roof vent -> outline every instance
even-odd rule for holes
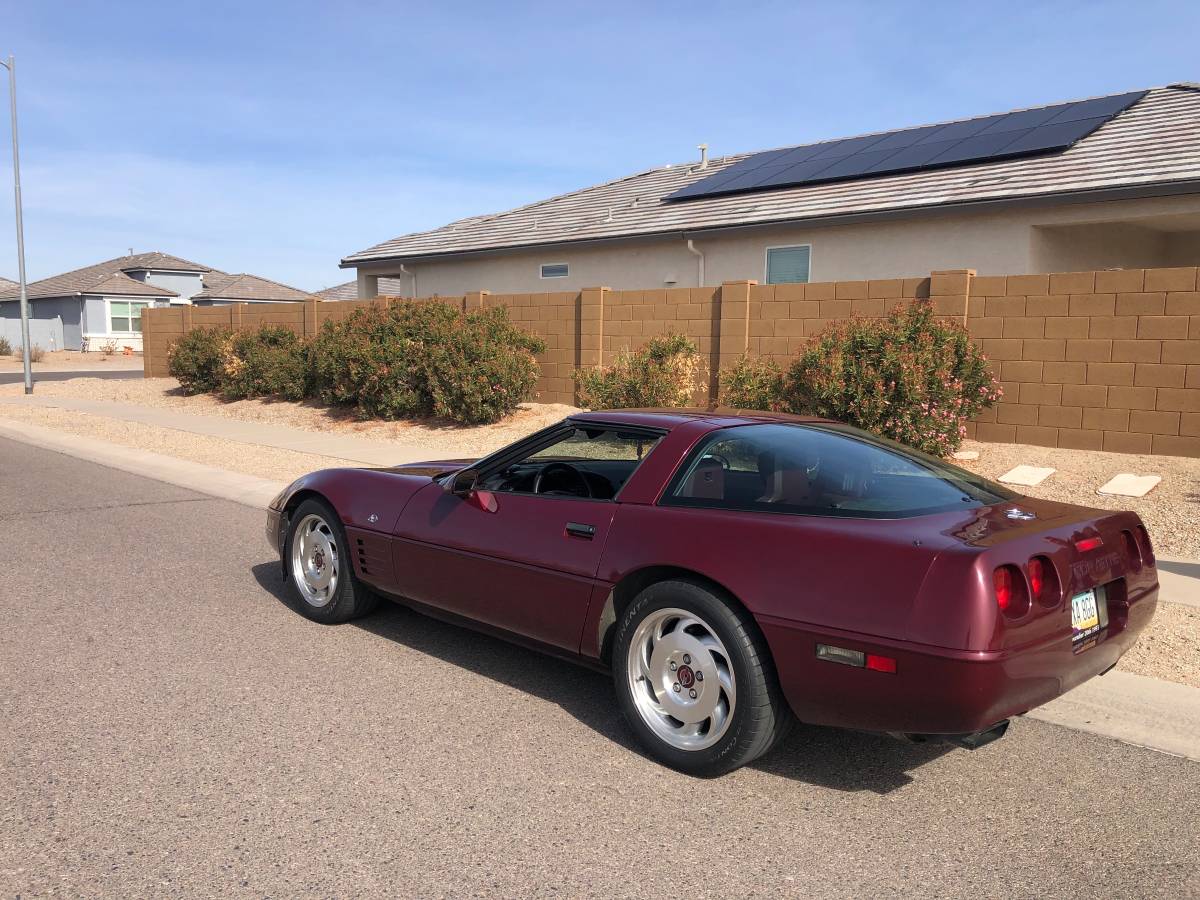
[[[698,169],[706,169],[708,164],[708,146],[705,142],[698,145],[701,154]]]

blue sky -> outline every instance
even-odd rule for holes
[[[506,208],[666,163],[693,160],[697,143],[707,141],[713,155],[785,145],[1200,78],[1200,3],[977,3],[431,3],[5,2],[0,7],[0,53],[17,55],[28,271],[31,280],[127,252],[160,249],[230,271],[249,271],[312,290],[349,279],[337,266],[340,257],[391,237]],[[0,152],[0,274],[16,277],[8,156]],[[0,149],[9,138],[6,116],[0,119]]]

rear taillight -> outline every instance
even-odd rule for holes
[[[1039,556],[1030,559],[1026,569],[1027,577],[1033,600],[1049,608],[1056,607],[1062,597],[1056,570],[1053,564],[1048,558]]]
[[[1006,616],[1017,618],[1028,612],[1029,598],[1025,586],[1025,580],[1017,566],[1006,565],[997,568],[993,574],[993,583],[996,601],[999,608]]]
[[[1103,546],[1103,540],[1100,536],[1095,536],[1075,541],[1075,549],[1080,552],[1086,552]]]
[[[1044,566],[1040,559],[1035,557],[1029,561],[1027,569],[1030,587],[1034,599],[1041,600],[1045,586],[1044,573]]]
[[[1138,524],[1138,533],[1143,553],[1143,561],[1148,565],[1154,565],[1156,561],[1151,540],[1147,530],[1144,525]]]
[[[1010,568],[1002,567],[994,570],[994,587],[997,604],[1002,611],[1006,611],[1012,602],[1013,592],[1012,578]]]
[[[1142,559],[1141,552],[1136,539],[1132,533],[1128,531],[1123,531],[1122,536],[1123,542],[1133,571],[1139,570],[1142,566]]]

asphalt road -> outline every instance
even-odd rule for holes
[[[639,756],[614,705],[609,681],[595,673],[392,607],[359,624],[323,628],[289,609],[261,529],[263,516],[251,509],[0,439],[0,513],[5,621],[0,641],[0,895],[245,896],[335,895],[672,896],[1196,896],[1200,886],[1200,766],[1192,762],[1029,720],[1017,721],[1005,739],[974,753],[806,726],[763,762],[716,781],[693,780]]]
[[[142,370],[111,370],[85,371],[72,370],[37,372],[33,372],[34,391],[39,381],[62,381],[77,378],[94,378],[110,380],[139,379],[144,377]],[[23,371],[15,372],[0,372],[0,385],[9,384],[22,384],[24,380]]]

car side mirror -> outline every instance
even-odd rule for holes
[[[468,496],[475,488],[478,478],[478,471],[471,469],[465,469],[454,473],[444,484],[444,490],[448,493],[462,497]]]

